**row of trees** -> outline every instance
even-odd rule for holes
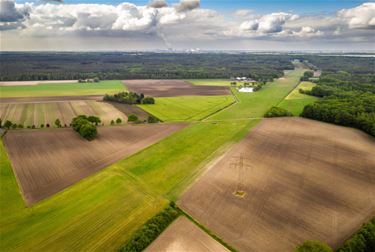
[[[72,119],[72,123],[71,124],[74,130],[79,133],[82,137],[90,141],[94,139],[97,135],[97,129],[96,127],[101,121],[99,117],[93,116],[80,115]]]
[[[156,215],[149,220],[138,230],[135,233],[126,243],[119,251],[126,252],[140,252],[142,251],[163,232],[166,227],[177,218],[180,214],[179,210],[175,208],[175,204],[171,204],[170,206],[166,208],[161,212]]]
[[[293,116],[293,114],[287,110],[286,109],[274,106],[273,106],[265,113],[264,117],[270,118],[271,117],[284,117]]]
[[[350,252],[354,251],[367,252],[371,252],[375,251],[375,217],[374,217],[367,223],[363,224],[363,225],[360,230],[356,233],[340,247],[337,251],[338,252]]]
[[[0,120],[0,128],[11,129],[15,129],[19,128],[21,129],[25,127],[23,124],[19,124],[11,122],[10,120],[6,120],[3,125],[1,118]],[[62,125],[60,120],[58,119],[56,119],[54,123],[55,126],[59,128],[64,127],[69,127],[66,124]],[[43,127],[49,128],[50,126],[50,124],[48,123],[44,124],[40,124],[39,128],[45,128]],[[31,128],[33,129],[38,128],[34,125],[35,124],[26,126],[26,128]]]
[[[345,126],[357,128],[362,130],[375,137],[375,79],[368,78],[363,76],[358,76],[356,77],[350,74],[353,81],[349,82],[342,80],[343,76],[347,76],[347,73],[337,73],[333,74],[328,74],[319,81],[317,86],[313,87],[311,91],[304,91],[304,93],[323,98],[312,104],[305,106],[301,115],[304,117]],[[371,83],[362,83],[361,80],[367,80]]]
[[[104,101],[108,101],[121,103],[126,104],[155,104],[155,99],[152,97],[145,97],[142,93],[140,94],[135,93],[131,92],[120,92],[120,93],[112,95],[110,95],[106,94],[103,98]]]

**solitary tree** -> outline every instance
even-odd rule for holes
[[[59,119],[56,119],[54,123],[55,123],[56,127],[60,128],[61,127],[61,123]]]
[[[111,120],[110,125],[114,125],[115,124],[114,120]]]
[[[10,121],[8,120],[4,123],[4,127],[8,129],[14,124]]]
[[[129,122],[135,122],[139,119],[138,118],[136,115],[132,114],[130,116],[129,114],[128,121]]]
[[[120,124],[122,122],[121,118],[117,118],[116,121],[117,124]]]
[[[13,123],[11,127],[13,128],[11,129],[16,129],[17,128],[17,124],[15,123],[14,124]]]

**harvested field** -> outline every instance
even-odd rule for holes
[[[101,118],[102,122],[106,125],[110,124],[111,120],[115,120],[120,117],[124,123],[127,121],[126,115],[121,112],[111,105],[111,104],[89,100],[80,100],[80,101],[37,103],[22,103],[0,104],[0,118],[4,121],[9,120],[14,123],[21,124],[25,127],[34,125],[39,128],[41,124],[47,125],[46,124],[53,126],[56,119],[59,119],[63,125],[65,124],[69,126],[73,117],[84,114],[87,115],[95,115]]]
[[[150,114],[145,111],[139,107],[135,105],[124,104],[115,102],[109,102],[107,101],[105,102],[110,104],[123,113],[128,116],[132,114],[136,115],[140,121],[144,121],[147,120]]]
[[[104,96],[100,95],[88,95],[86,96],[55,96],[35,97],[23,97],[5,98],[1,98],[0,100],[0,104],[3,103],[29,103],[50,102],[59,102],[66,101],[87,100],[102,100]]]
[[[76,83],[79,81],[77,80],[46,80],[44,81],[2,81],[0,82],[0,86],[26,86],[42,84],[46,83],[51,84],[61,84],[72,83]]]
[[[149,96],[158,97],[186,96],[199,96],[222,95],[226,95],[230,94],[229,87],[221,86],[203,86],[205,85],[198,86],[182,80],[124,80],[124,84],[130,91],[138,93],[142,93]]]
[[[229,151],[210,168],[191,188],[187,190],[178,202],[180,207],[221,238],[240,251],[292,251],[295,246],[305,240],[321,240],[336,248],[359,228],[363,222],[375,215],[375,142],[373,138],[357,130],[300,118],[282,118],[280,119],[265,119],[243,140]]]
[[[204,232],[198,227],[185,217],[181,216],[170,225],[152,244],[145,249],[145,252],[227,252],[228,250],[223,246]]]
[[[5,135],[4,140],[5,145],[23,195],[26,202],[30,205],[66,188],[67,187],[84,178],[117,161],[133,154],[151,145],[182,128],[184,124],[158,124],[154,125],[146,125],[107,127],[98,128],[99,133],[97,138],[90,142],[82,138],[75,132],[71,129],[58,129],[27,131],[28,130],[10,131]]]

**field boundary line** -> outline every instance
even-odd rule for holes
[[[183,210],[177,205],[176,205],[178,210],[182,213],[181,214],[191,221],[194,224],[204,232],[210,236],[212,238],[218,242],[230,251],[233,252],[237,252],[237,250],[226,242],[221,238],[215,234],[210,230],[196,220],[186,212]]]
[[[233,92],[231,87],[230,90],[231,94],[235,101],[228,105],[222,108],[201,119],[200,121],[205,121],[209,118],[227,109],[228,109],[234,105],[238,103],[240,103],[240,101],[237,96],[233,93]]]

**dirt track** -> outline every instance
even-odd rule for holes
[[[117,126],[99,128],[99,134],[96,140],[89,142],[84,139],[71,129],[20,130],[14,131],[10,131],[5,135],[4,140],[11,162],[25,199],[28,205],[30,205],[47,197],[67,187],[84,178],[117,161],[133,154],[148,146],[153,144],[185,126],[184,124],[157,124],[153,125]]]
[[[102,100],[103,96],[93,95],[88,95],[86,96],[56,96],[36,97],[22,97],[6,98],[2,98],[0,99],[0,103],[35,103],[42,102],[57,101],[55,102],[64,101],[87,100]]]
[[[284,118],[282,119],[267,119],[262,122],[242,141],[230,150],[199,179],[191,188],[187,190],[178,202],[180,207],[228,243],[241,251],[292,251],[295,246],[305,240],[322,240],[335,248],[356,231],[364,221],[375,215],[375,139],[357,130],[299,118]],[[243,191],[245,194],[235,196],[235,192]]]
[[[190,221],[185,217],[181,216],[170,225],[151,245],[146,248],[145,252],[227,252],[228,250],[223,246],[204,232],[198,227]]]
[[[124,84],[130,91],[138,93],[142,93],[148,96],[157,97],[162,97],[185,96],[199,96],[222,95],[229,95],[230,93],[229,87],[217,86],[196,86],[182,80],[123,80]]]

